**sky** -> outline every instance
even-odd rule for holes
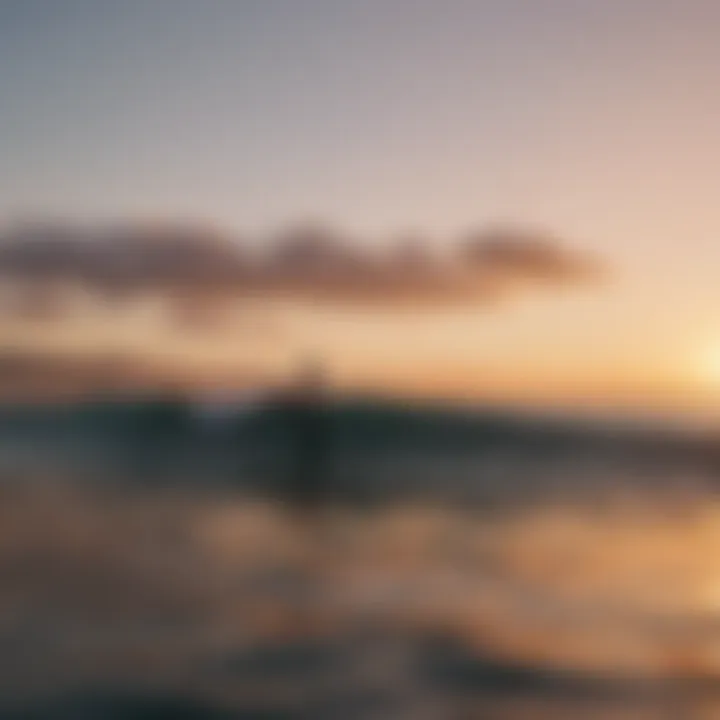
[[[211,221],[240,234],[254,235],[289,221],[310,218],[335,223],[371,243],[414,231],[442,243],[486,222],[513,221],[549,229],[574,246],[605,257],[614,268],[612,281],[598,288],[525,299],[495,312],[482,308],[409,320],[335,317],[303,326],[303,332],[344,367],[430,378],[443,385],[442,368],[469,391],[495,384],[528,390],[610,381],[696,382],[707,395],[720,383],[720,290],[715,273],[720,261],[720,202],[720,144],[716,140],[720,107],[720,4],[707,0],[122,0],[0,0],[0,220],[34,217],[108,221],[130,218],[185,218]]]

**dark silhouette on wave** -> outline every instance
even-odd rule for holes
[[[187,483],[206,487],[233,486],[240,490],[314,505],[322,495],[332,500],[370,502],[421,497],[434,500],[487,501],[489,493],[522,491],[524,499],[552,491],[573,492],[615,477],[620,484],[631,481],[651,491],[683,480],[694,473],[703,475],[711,490],[720,460],[719,447],[714,437],[588,421],[534,419],[517,414],[377,399],[339,397],[308,401],[301,394],[283,393],[233,408],[215,423],[205,424],[191,399],[172,397],[99,400],[67,406],[10,408],[0,409],[0,442],[7,446],[24,443],[43,450],[36,459],[55,457],[86,466],[89,475],[115,474],[120,481],[150,486]]]

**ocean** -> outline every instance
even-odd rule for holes
[[[0,651],[0,716],[24,718],[518,718],[711,718],[720,716],[720,608],[718,458],[713,435],[588,418],[542,417],[492,410],[353,399],[334,402],[326,408],[328,461],[323,507],[310,520],[291,511],[285,488],[292,450],[283,413],[263,404],[208,419],[175,402],[96,402],[64,407],[7,408],[0,413]]]

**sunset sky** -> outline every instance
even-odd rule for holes
[[[573,246],[599,255],[613,267],[611,279],[596,287],[526,296],[500,308],[481,307],[401,319],[388,312],[364,319],[345,315],[299,320],[282,346],[321,348],[343,372],[477,392],[582,396],[591,385],[631,399],[645,383],[648,395],[671,393],[678,384],[720,403],[720,202],[720,147],[717,124],[720,113],[720,3],[709,0],[162,0],[0,0],[0,219],[44,218],[80,221],[174,218],[208,221],[239,234],[255,235],[297,219],[319,218],[377,244],[404,233],[418,233],[440,244],[484,223],[507,221],[548,229]],[[112,333],[86,325],[52,331],[58,343],[98,344]],[[202,351],[241,357],[251,339],[206,341]],[[139,323],[123,330],[138,347],[152,348],[158,334]],[[4,343],[19,344],[33,338],[6,326]],[[191,351],[176,339],[178,353]]]

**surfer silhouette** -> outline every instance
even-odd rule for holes
[[[327,492],[330,441],[326,401],[327,397],[327,384],[323,365],[312,358],[302,366],[286,404],[285,413],[289,435],[289,493],[291,506],[303,515],[311,515],[321,507]]]

